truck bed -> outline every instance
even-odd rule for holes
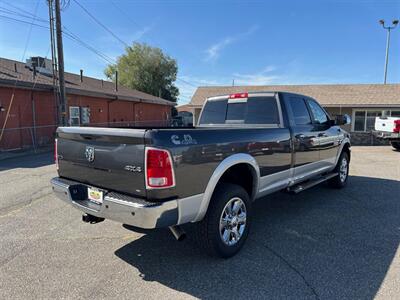
[[[81,182],[88,185],[109,191],[113,191],[157,201],[203,193],[211,175],[220,162],[229,156],[236,153],[250,153],[259,163],[261,176],[278,172],[289,168],[292,162],[292,152],[290,146],[290,131],[286,128],[246,128],[220,126],[218,127],[197,127],[175,128],[166,127],[138,128],[60,127],[57,131],[57,136],[59,163],[59,177]],[[167,189],[154,189],[146,190],[145,183],[145,147],[152,147],[165,149],[171,153],[173,160],[177,186]],[[94,161],[88,161],[87,153],[92,148],[94,152]],[[134,171],[139,167],[141,171]]]

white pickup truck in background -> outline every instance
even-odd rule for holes
[[[382,139],[389,140],[391,144],[396,150],[400,150],[400,117],[376,117],[375,122],[375,129],[377,137]]]

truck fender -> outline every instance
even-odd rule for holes
[[[342,140],[339,151],[338,152],[335,163],[335,167],[337,165],[338,161],[343,150],[346,144],[350,147],[351,143],[350,145],[350,140],[347,136],[346,138]]]
[[[214,171],[208,183],[204,193],[203,198],[201,202],[199,211],[194,221],[194,222],[199,221],[203,219],[207,211],[211,198],[218,183],[220,179],[227,170],[231,167],[235,165],[244,163],[250,166],[253,173],[254,180],[253,187],[253,192],[251,196],[253,201],[259,189],[259,184],[260,172],[258,164],[255,159],[251,155],[243,153],[238,153],[230,156],[224,159],[217,167]]]

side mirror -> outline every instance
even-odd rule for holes
[[[351,119],[349,115],[345,114],[343,115],[337,115],[335,118],[335,124],[338,125],[346,125],[351,123]]]

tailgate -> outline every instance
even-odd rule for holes
[[[375,129],[376,131],[393,132],[394,128],[394,120],[399,118],[388,117],[386,118],[376,117],[375,122]]]
[[[144,173],[144,141],[145,129],[131,129],[76,127],[61,127],[57,130],[59,166],[59,176],[77,181],[101,188],[144,197],[146,193]]]

